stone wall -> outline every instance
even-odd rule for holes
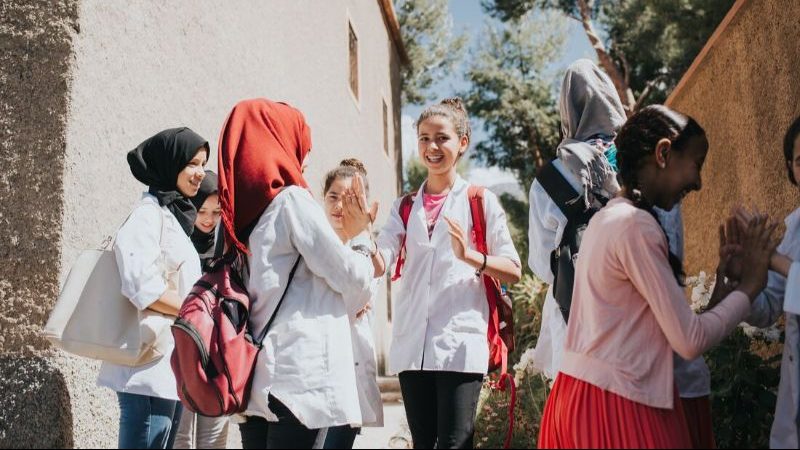
[[[670,106],[695,118],[706,130],[710,144],[710,150],[703,172],[703,189],[687,198],[684,204],[687,252],[687,273],[696,275],[701,269],[712,274],[717,264],[717,229],[735,204],[753,204],[781,219],[800,205],[797,189],[787,179],[783,158],[783,138],[789,125],[800,113],[800,47],[794,38],[800,34],[800,2],[793,0],[740,0],[669,100]]]

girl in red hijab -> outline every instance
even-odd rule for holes
[[[248,255],[249,273],[248,291],[253,301],[250,320],[251,329],[261,330],[275,313],[275,318],[264,341],[264,348],[257,361],[246,422],[240,425],[244,448],[312,448],[322,428],[361,424],[361,416],[356,385],[348,312],[366,306],[348,304],[367,297],[374,269],[369,257],[348,248],[332,229],[321,206],[313,199],[303,175],[303,165],[311,147],[310,131],[301,112],[286,104],[262,99],[240,101],[229,115],[221,133],[219,152],[219,189],[223,223],[227,244]],[[352,237],[360,234],[368,227],[370,215],[366,212],[359,216],[348,216],[345,221],[346,233]]]

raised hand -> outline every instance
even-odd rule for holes
[[[367,205],[366,194],[361,176],[358,173],[353,179],[352,187],[343,194],[343,217],[342,222],[346,236],[351,239],[368,230],[377,216],[379,204],[375,201],[370,209]]]
[[[460,225],[456,222],[446,217],[443,217],[448,226],[448,232],[451,237],[451,242],[454,253],[457,258],[462,261],[466,261],[466,255],[469,247],[467,237]]]
[[[741,230],[737,217],[734,215],[727,219],[726,223],[719,226],[719,263],[716,275],[716,281],[714,289],[707,308],[710,309],[716,306],[720,302],[737,287],[741,279],[742,273],[742,257]]]
[[[742,242],[742,265],[748,269],[743,274],[739,289],[748,294],[752,302],[766,286],[768,272],[770,265],[770,261],[778,244],[775,234],[778,224],[770,222],[767,216],[757,213],[750,221],[744,232]]]

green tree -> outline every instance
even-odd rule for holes
[[[594,0],[482,0],[482,5],[487,12],[493,16],[505,21],[513,20],[538,9],[558,11],[575,20],[581,24],[597,56],[599,64],[609,76],[613,83],[626,110],[629,114],[637,108],[636,99],[630,85],[622,64],[614,59],[606,43],[601,37],[595,26],[600,9]]]
[[[489,14],[504,21],[512,20],[538,8],[556,10],[581,23],[592,46],[596,52],[599,64],[612,79],[626,109],[630,113],[650,103],[663,102],[680,79],[733,4],[735,0],[607,0],[600,2],[593,0],[483,0],[482,5]],[[596,29],[595,23],[600,24],[600,31]]]
[[[559,141],[559,117],[554,91],[558,74],[549,64],[563,51],[566,37],[566,21],[556,13],[536,13],[532,11],[520,17],[504,22],[493,20],[488,21],[480,44],[473,52],[466,76],[470,86],[464,97],[470,114],[483,121],[483,126],[488,135],[486,139],[476,143],[474,157],[486,165],[511,170],[526,189],[530,185],[539,167],[552,157]]]
[[[418,189],[427,177],[427,169],[417,157],[411,157],[406,163],[405,171],[404,190],[407,193],[415,191]]]
[[[652,103],[663,103],[682,77],[732,6],[736,0],[615,0],[604,3],[600,20],[607,32],[611,43],[611,54],[615,59],[624,63],[626,67],[625,73],[631,87],[636,94],[640,106]]]
[[[421,104],[433,99],[432,87],[455,69],[461,61],[466,47],[467,35],[454,33],[452,18],[449,13],[448,0],[394,0],[405,47],[409,57],[409,64],[402,69],[402,95],[404,104]]]

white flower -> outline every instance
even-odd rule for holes
[[[515,373],[515,382],[518,384],[526,375],[534,375],[539,371],[534,364],[534,348],[532,347],[526,350],[521,356],[519,362],[513,366]]]
[[[743,331],[744,334],[751,339],[764,341],[770,343],[778,342],[781,337],[781,330],[776,325],[766,328],[758,328],[742,322],[739,326]]]
[[[691,307],[694,312],[699,312],[708,306],[714,289],[716,279],[710,279],[705,272],[701,272],[698,276],[686,278],[687,286],[691,287]]]

